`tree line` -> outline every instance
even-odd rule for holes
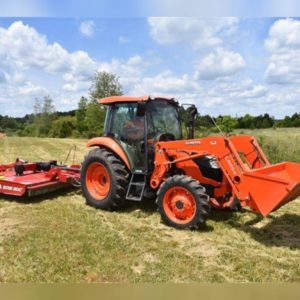
[[[96,72],[92,79],[92,83],[87,97],[81,97],[78,103],[77,109],[67,112],[58,112],[53,103],[52,97],[46,96],[41,99],[35,99],[34,110],[32,114],[28,114],[22,118],[3,116],[0,115],[0,133],[3,132],[9,135],[45,137],[57,137],[61,138],[72,137],[80,137],[87,138],[102,135],[105,117],[105,107],[98,105],[98,99],[110,96],[123,94],[123,89],[119,81],[118,76],[112,73],[104,72]],[[216,124],[224,133],[229,133],[235,129],[254,129],[284,127],[300,127],[300,113],[296,113],[291,116],[287,116],[279,120],[267,114],[256,116],[252,116],[248,114],[240,117],[234,117],[227,115],[221,115],[214,118],[208,115],[198,115],[195,124],[197,130],[215,130]],[[183,121],[187,117],[183,115]]]
[[[92,79],[92,83],[90,88],[88,97],[81,97],[78,103],[78,109],[67,112],[57,112],[51,97],[46,96],[41,99],[35,99],[34,112],[22,118],[17,118],[6,116],[0,116],[0,132],[22,136],[51,137],[57,137],[61,138],[72,137],[80,137],[87,138],[102,134],[105,116],[105,108],[98,104],[98,99],[110,96],[123,94],[122,86],[119,82],[119,78],[114,74],[106,72],[96,72]]]
[[[215,118],[208,115],[199,115],[196,119],[196,128],[204,128],[211,129],[217,125],[222,130],[226,133],[230,133],[233,129],[258,129],[273,128],[275,129],[281,127],[300,127],[300,113],[295,113],[291,116],[286,116],[282,119],[276,119],[267,113],[263,114],[265,115],[252,116],[248,114],[240,117],[234,117],[227,115],[221,115]]]

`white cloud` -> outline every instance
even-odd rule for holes
[[[92,38],[94,35],[95,25],[94,21],[90,21],[92,20],[88,21],[84,21],[80,23],[80,28],[79,26],[80,33],[81,33],[83,37]]]
[[[201,50],[201,57],[196,68],[195,76],[200,79],[209,80],[214,79],[219,77],[230,76],[235,74],[245,67],[245,62],[242,56],[238,53],[224,49],[225,39],[227,47],[230,42],[230,40],[237,31],[239,20],[236,18],[212,18],[208,19],[202,18],[159,17],[152,17],[147,19],[150,26],[150,33],[153,39],[160,44],[180,44],[190,46],[197,50]]]
[[[91,83],[91,78],[96,71],[109,71],[118,74],[122,83],[125,87],[130,86],[138,82],[141,75],[147,66],[147,62],[140,55],[135,55],[126,59],[118,59],[113,57],[111,61],[105,62],[97,61],[93,59],[84,51],[78,51],[70,52],[61,45],[57,43],[49,43],[46,36],[42,35],[34,28],[19,21],[13,23],[7,28],[0,27],[0,83],[0,101],[10,102],[12,98],[14,103],[18,103],[23,106],[23,110],[14,108],[13,113],[20,111],[21,114],[27,113],[31,111],[34,98],[49,95],[54,98],[58,109],[70,109],[75,107],[79,98],[83,94],[87,94]]]
[[[7,71],[10,81],[20,80],[26,72],[35,70],[54,75],[61,75],[65,81],[70,90],[75,90],[74,86],[74,82],[81,81],[88,81],[94,72],[98,67],[98,63],[89,57],[88,53],[81,51],[69,52],[58,43],[49,44],[47,38],[39,33],[33,28],[20,21],[12,23],[7,29],[0,27],[0,67]],[[83,85],[76,84],[78,88]],[[73,82],[73,88],[69,87]]]
[[[212,86],[208,86],[206,81],[200,84],[194,77],[188,74],[178,75],[168,70],[153,76],[144,76],[128,88],[128,93],[134,95],[145,95],[143,94],[170,96],[174,97],[182,103],[192,103],[196,104],[201,114],[211,114],[216,115],[223,114],[240,115],[248,113],[255,114],[269,112],[278,116],[278,108],[274,105],[266,102],[266,99],[269,99],[268,90],[263,84],[256,83],[249,79],[237,81],[229,78],[221,81],[217,80],[212,82]]]
[[[269,36],[265,43],[266,48],[270,51],[275,51],[282,50],[280,51],[288,50],[293,47],[299,48],[300,44],[300,21],[288,18],[286,19],[281,19],[275,22],[271,27],[269,31]]]
[[[242,70],[245,66],[245,62],[242,56],[238,53],[233,52],[219,48],[218,49],[204,57],[199,63],[196,67],[196,72],[195,76],[200,79],[206,80],[217,79],[215,78],[230,76],[235,74]]]
[[[130,39],[128,37],[124,36],[119,36],[118,38],[118,42],[121,44],[126,44],[130,42]]]
[[[130,93],[140,95],[146,94],[159,95],[167,95],[172,96],[182,94],[187,92],[192,93],[198,92],[202,89],[196,82],[192,80],[188,74],[184,74],[181,76],[177,76],[170,71],[166,70],[154,76],[146,76],[142,78],[136,83],[134,87],[130,89]]]
[[[1,102],[9,102],[10,106],[15,105],[13,110],[8,109],[8,113],[20,114],[29,113],[32,109],[32,104],[35,97],[40,97],[49,94],[55,98],[58,109],[68,109],[68,106],[62,106],[62,99],[69,99],[69,107],[71,99],[75,106],[81,93],[87,93],[90,83],[90,79],[93,74],[99,67],[100,63],[92,59],[86,52],[82,51],[69,52],[64,47],[57,43],[49,43],[46,37],[38,32],[33,27],[26,25],[23,22],[19,21],[13,23],[7,28],[0,27],[0,58],[1,82],[5,77],[5,84],[0,84],[0,94]],[[1,109],[3,112],[3,105]]]
[[[63,90],[66,91],[71,92],[86,91],[88,90],[90,86],[90,82],[85,81],[75,80],[71,79],[71,80],[66,82],[63,86]]]
[[[268,37],[265,42],[265,48],[270,54],[265,74],[265,76],[269,83],[284,84],[300,84],[300,21],[288,18],[286,19],[281,19],[275,22],[270,28]]]
[[[19,86],[15,91],[16,96],[26,96],[28,95],[32,97],[37,97],[42,95],[46,95],[48,91],[47,90],[47,89],[41,86],[35,85],[31,82],[30,81],[26,81],[23,85]]]
[[[1,60],[0,65],[8,66],[12,69],[25,70],[29,68],[35,68],[42,69],[49,73],[61,72],[86,73],[90,72],[95,67],[95,63],[86,52],[82,51],[69,52],[57,43],[49,44],[46,37],[38,33],[34,28],[24,24],[20,21],[12,23],[7,29],[0,27],[0,56]]]
[[[215,96],[222,95],[227,98],[231,98],[232,100],[237,99],[249,99],[254,98],[256,99],[267,95],[268,91],[267,87],[261,84],[255,83],[250,78],[239,81],[230,80],[222,82],[217,82],[215,86],[207,92],[209,95],[213,95]]]
[[[66,72],[63,77],[66,83],[63,87],[64,90],[69,91],[87,91],[90,86],[92,77],[95,71],[104,71],[111,72],[117,74],[120,78],[121,83],[126,86],[137,82],[143,71],[145,67],[142,57],[138,55],[130,57],[127,60],[114,58],[108,62],[92,62],[94,65],[94,69],[85,68],[84,64],[80,64],[80,59],[77,60],[78,66],[82,66],[82,70],[76,68],[70,72]],[[87,62],[85,59],[84,61],[86,64]],[[87,71],[85,74],[85,70]]]
[[[0,84],[3,83],[7,82],[6,81],[6,77],[5,73],[0,70]]]
[[[0,85],[0,103],[2,103],[0,110],[1,115],[19,116],[23,116],[27,113],[31,113],[33,110],[34,99],[37,97],[39,98],[49,94],[49,91],[44,87],[34,83],[26,79],[25,81],[17,83],[18,84],[9,82],[5,83],[5,85]]]
[[[159,43],[164,44],[185,43],[194,47],[197,48],[211,47],[221,45],[224,37],[229,36],[236,31],[238,23],[238,18],[223,18],[213,19],[166,17],[152,17],[147,20],[150,26],[150,33],[153,39]]]
[[[131,65],[137,65],[142,63],[142,57],[138,55],[136,55],[131,57],[130,57],[128,61],[128,64]]]

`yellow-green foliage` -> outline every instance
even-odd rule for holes
[[[279,128],[275,129],[267,129],[245,130],[242,133],[247,134],[255,135],[263,148],[269,159],[273,163],[285,161],[291,161],[300,162],[300,128]]]
[[[72,136],[72,134],[76,127],[76,118],[71,116],[64,116],[52,122],[51,128],[49,134],[50,136],[55,137],[64,138]]]

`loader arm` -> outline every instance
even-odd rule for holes
[[[194,159],[202,157],[208,155],[209,153],[205,151],[194,152],[174,150],[170,149],[167,151],[163,148],[158,145],[156,153],[155,166],[151,180],[151,184],[152,188],[157,188],[165,177],[168,172],[174,164],[178,169],[184,170],[186,174],[200,181],[204,184],[211,185],[215,187],[220,187],[221,183],[209,178],[204,177],[201,172],[198,166],[194,161]]]
[[[215,188],[216,195],[221,195],[226,193],[230,193],[236,197],[240,201],[242,205],[250,207],[253,211],[258,212],[265,216],[282,205],[296,198],[300,195],[300,164],[294,163],[283,163],[275,165],[271,165],[254,137],[248,136],[236,136],[228,138],[220,137],[209,137],[200,139],[165,142],[160,142],[155,145],[155,164],[150,183],[152,188],[156,189],[166,178],[168,173],[173,165],[187,175],[196,179],[202,184],[209,184]],[[222,182],[217,182],[203,176],[194,159],[208,154],[215,157],[219,164],[224,176]]]

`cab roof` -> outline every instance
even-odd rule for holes
[[[146,102],[152,100],[163,100],[174,101],[174,98],[164,97],[154,97],[147,95],[149,96],[113,96],[100,99],[99,102],[101,104],[107,105],[109,104],[127,102]]]

